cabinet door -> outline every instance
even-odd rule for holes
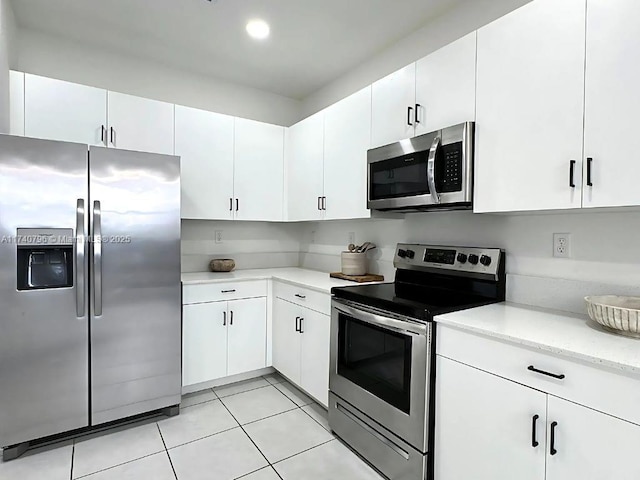
[[[272,343],[273,345],[273,366],[285,376],[295,383],[300,384],[301,348],[302,335],[296,330],[297,320],[301,315],[301,308],[297,306],[280,299],[276,298],[273,303],[274,303]]]
[[[374,83],[372,89],[372,148],[381,146],[415,136],[415,84],[416,72],[414,63]]]
[[[436,366],[437,370],[436,387],[435,477],[439,480],[483,479],[500,480],[543,480],[545,476],[545,438],[546,394],[545,394],[437,355]],[[537,447],[533,446],[532,430],[534,415],[538,415],[536,434]],[[580,477],[568,476],[564,479]]]
[[[227,335],[226,318],[227,302],[216,302],[188,305],[183,305],[183,386],[193,385],[227,376]]]
[[[109,146],[114,148],[147,152],[174,155],[174,104],[108,91],[108,118],[110,130],[109,135]]]
[[[553,446],[557,452],[551,456],[551,444],[549,439],[546,480],[564,480],[569,479],[592,480],[637,480],[640,476],[640,464],[637,459],[640,442],[640,426],[610,416],[549,395],[548,402],[548,435],[551,436],[551,422],[557,423],[554,429],[555,442]]]
[[[228,302],[228,376],[260,369],[266,367],[266,313],[267,303],[266,298],[254,298]]]
[[[283,220],[284,184],[284,127],[243,119],[235,118],[235,159],[234,190],[237,203],[234,207],[236,219],[242,220],[265,221],[279,221]]]
[[[640,66],[637,61],[629,61],[640,49],[640,31],[637,26],[640,15],[640,3],[633,0],[618,0],[614,2],[603,0],[589,0],[587,14],[586,89],[585,102],[585,157],[592,158],[591,187],[585,182],[583,198],[583,207],[596,207],[640,205],[640,190],[637,185],[637,180],[640,175],[640,164],[635,157],[634,140],[637,134],[636,130],[637,116],[640,109]]]
[[[476,72],[476,31],[442,48],[417,62],[416,67],[416,102],[418,106],[418,122],[416,126],[416,135],[428,133],[443,128],[466,122],[475,120]]]
[[[328,407],[330,339],[330,317],[308,309],[304,309],[302,320],[301,377],[300,386],[326,407]]]
[[[189,219],[220,219],[227,220],[233,218],[232,204],[233,192],[234,146],[234,117],[176,105],[175,110],[175,154],[181,157],[181,217]]]
[[[324,195],[326,199],[325,219],[370,218],[370,212],[367,208],[367,153],[371,140],[371,87],[368,87],[327,108],[325,115],[324,163]]]
[[[92,145],[105,146],[107,118],[107,91],[102,89],[29,74],[25,74],[25,97],[24,106],[25,124],[24,131],[26,136],[40,138],[88,144]]]
[[[320,199],[323,195],[324,134],[324,112],[320,112],[302,121],[288,129],[286,150],[287,162],[288,210],[288,219],[293,221],[318,220],[322,218]]]
[[[24,136],[24,104],[25,98],[24,93],[25,73],[11,70],[10,73],[10,104],[9,133],[12,135]]]
[[[585,0],[536,0],[478,30],[477,79],[475,212],[487,212],[566,209],[581,207],[585,30]],[[573,189],[570,185],[571,161],[575,161]]]

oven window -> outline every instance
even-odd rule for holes
[[[369,164],[370,172],[370,200],[377,200],[429,194],[427,175],[427,168],[428,152],[418,152],[401,157]]]
[[[339,319],[338,374],[358,385],[389,404],[408,414],[410,410],[410,397],[412,342],[411,337],[390,331],[355,319],[340,313]]]

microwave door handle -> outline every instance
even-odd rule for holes
[[[437,151],[441,144],[441,138],[438,136],[436,136],[429,151],[428,161],[427,168],[427,178],[430,194],[434,204],[440,204],[441,202],[440,196],[436,190],[435,177],[435,163],[436,159]]]

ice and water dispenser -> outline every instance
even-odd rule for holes
[[[17,289],[21,291],[62,288],[73,287],[73,272],[74,238],[72,229],[25,229],[17,229]]]

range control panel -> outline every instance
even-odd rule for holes
[[[455,271],[462,273],[479,274],[497,276],[504,254],[501,249],[495,248],[456,247],[448,246],[436,246],[416,244],[398,244],[394,261],[394,267],[401,269],[432,270],[440,269],[448,272]]]

